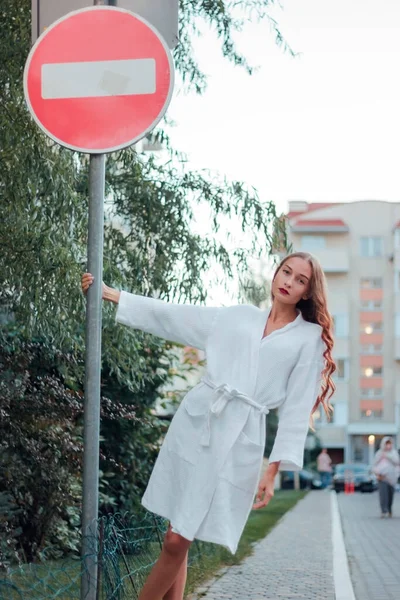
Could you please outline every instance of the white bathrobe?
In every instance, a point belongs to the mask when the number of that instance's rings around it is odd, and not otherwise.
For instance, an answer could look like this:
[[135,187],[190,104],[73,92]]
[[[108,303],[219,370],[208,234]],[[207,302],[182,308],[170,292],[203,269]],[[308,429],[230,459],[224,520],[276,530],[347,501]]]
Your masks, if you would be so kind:
[[280,470],[298,470],[302,468],[304,447],[311,411],[320,390],[324,345],[321,337],[322,327],[304,320],[300,312],[293,322],[262,339],[269,312],[250,305],[219,308],[175,304],[122,292],[116,316],[118,322],[172,341],[204,350],[207,358],[206,376],[184,398],[172,420],[141,503],[149,510],[169,520],[174,531],[189,540],[197,539],[220,544],[235,552],[254,500],[259,481],[265,444],[265,419],[270,409],[279,407],[279,426],[269,462],[280,462]]

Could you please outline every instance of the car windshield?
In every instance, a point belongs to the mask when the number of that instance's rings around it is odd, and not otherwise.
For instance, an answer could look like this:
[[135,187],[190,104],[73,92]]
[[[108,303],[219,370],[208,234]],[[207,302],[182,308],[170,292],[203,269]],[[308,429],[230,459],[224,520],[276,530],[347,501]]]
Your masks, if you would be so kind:
[[362,473],[369,470],[369,469],[368,465],[362,464],[338,464],[336,468],[336,472],[339,473],[343,473],[346,471],[351,471],[354,473]]

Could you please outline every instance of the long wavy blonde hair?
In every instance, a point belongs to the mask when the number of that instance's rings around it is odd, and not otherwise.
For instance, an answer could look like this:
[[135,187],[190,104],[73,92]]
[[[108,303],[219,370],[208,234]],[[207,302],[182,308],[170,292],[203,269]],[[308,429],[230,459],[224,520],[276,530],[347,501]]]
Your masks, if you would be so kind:
[[331,376],[336,370],[336,365],[332,357],[333,339],[333,320],[327,308],[327,290],[326,279],[323,271],[318,259],[311,254],[304,252],[295,252],[285,257],[278,266],[274,274],[273,280],[288,259],[298,257],[308,262],[311,265],[312,275],[309,283],[308,300],[301,299],[296,306],[301,312],[304,320],[318,324],[322,327],[322,332],[321,336],[326,346],[324,353],[325,364],[322,373],[322,381],[321,392],[316,401],[312,410],[313,414],[317,409],[321,403],[329,420],[333,411],[330,400],[336,388]]

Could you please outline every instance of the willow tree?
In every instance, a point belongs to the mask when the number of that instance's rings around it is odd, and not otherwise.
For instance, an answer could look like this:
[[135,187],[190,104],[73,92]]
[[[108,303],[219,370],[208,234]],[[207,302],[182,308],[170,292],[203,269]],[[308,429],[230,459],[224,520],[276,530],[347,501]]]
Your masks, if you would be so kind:
[[[21,353],[27,340],[35,340],[67,359],[57,361],[57,370],[63,384],[78,393],[82,393],[85,304],[78,284],[86,262],[88,193],[88,159],[51,143],[31,120],[24,102],[22,81],[24,65],[30,48],[30,0],[14,0],[0,5],[0,42],[0,191],[0,332],[9,350]],[[162,165],[151,156],[139,155],[133,147],[108,157],[106,183],[107,200],[104,258],[105,280],[125,289],[181,301],[205,302],[207,293],[203,275],[215,264],[228,280],[245,275],[249,253],[254,257],[272,253],[272,225],[276,216],[273,202],[260,200],[255,190],[241,183],[180,169],[178,152],[171,147],[161,128],[158,133],[171,157]],[[149,410],[157,395],[160,384],[168,378],[168,343],[113,326],[113,308],[105,307],[102,357],[103,387],[109,397],[116,395],[123,402],[132,404],[136,414],[134,421],[119,423],[118,449],[111,442],[109,424],[103,424],[102,434],[109,440],[108,455],[102,456],[107,469],[113,471],[117,462],[123,467],[131,466],[139,454],[141,462],[127,480],[138,494],[143,486],[146,473],[137,474],[144,464],[148,470],[154,457],[158,432]],[[193,54],[192,40],[204,23],[215,31],[221,43],[221,52],[226,59],[251,74],[252,66],[236,48],[233,37],[251,20],[264,20],[269,25],[277,43],[290,52],[268,10],[275,0],[180,0],[179,44],[175,51],[176,65],[185,89],[202,95],[208,83]],[[248,247],[230,252],[216,235],[228,218],[236,219],[249,242]],[[205,203],[211,215],[209,234],[203,238],[195,234],[192,227],[193,211],[197,202]],[[121,489],[124,473],[114,490],[119,506],[130,491]]]
[[[85,262],[87,234],[87,159],[50,143],[31,120],[24,103],[22,88],[23,67],[30,47],[30,0],[15,0],[2,6],[0,17],[2,36],[0,51],[0,89],[2,108],[0,115],[0,199],[2,210],[0,229],[0,300],[13,312],[24,333],[48,336],[70,349],[82,345],[83,301],[79,291],[79,276]],[[114,217],[105,222],[105,269],[107,277],[129,289],[150,293],[156,290],[161,297],[177,297],[181,300],[204,301],[207,293],[201,276],[214,262],[221,266],[227,278],[236,277],[247,270],[247,255],[268,254],[272,249],[271,224],[275,217],[274,203],[261,201],[254,190],[239,182],[223,181],[178,168],[179,155],[170,147],[171,160],[163,165],[137,154],[131,147],[108,158],[107,178],[108,214]],[[209,0],[180,0],[180,42],[175,51],[176,64],[186,88],[203,94],[207,82],[193,55],[192,41],[203,21],[216,32],[221,42],[221,51],[226,59],[252,73],[252,67],[236,48],[232,37],[251,19],[267,20],[279,44],[288,49],[274,21],[267,13],[274,0],[221,1]],[[221,220],[235,216],[251,244],[247,249],[230,252],[215,237]],[[193,205],[198,201],[206,203],[211,211],[210,235],[201,238],[192,232]],[[132,356],[131,336],[122,333],[117,339],[117,347],[128,356]],[[115,367],[111,345],[106,342],[105,353]]]

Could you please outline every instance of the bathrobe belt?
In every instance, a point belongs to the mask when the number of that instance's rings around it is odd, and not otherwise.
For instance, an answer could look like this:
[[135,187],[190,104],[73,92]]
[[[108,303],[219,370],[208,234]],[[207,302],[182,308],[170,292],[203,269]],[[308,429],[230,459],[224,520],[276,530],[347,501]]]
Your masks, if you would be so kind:
[[211,405],[207,415],[207,424],[206,429],[201,439],[201,446],[210,446],[211,422],[210,424],[212,414],[218,417],[222,414],[229,401],[236,399],[240,400],[257,409],[260,413],[265,415],[269,414],[269,409],[264,405],[259,404],[247,395],[233,388],[227,384],[222,384],[218,386],[207,377],[203,377],[201,381],[214,390],[214,394],[215,398]]

